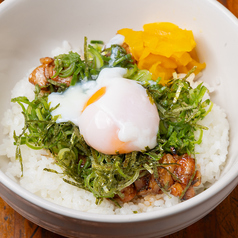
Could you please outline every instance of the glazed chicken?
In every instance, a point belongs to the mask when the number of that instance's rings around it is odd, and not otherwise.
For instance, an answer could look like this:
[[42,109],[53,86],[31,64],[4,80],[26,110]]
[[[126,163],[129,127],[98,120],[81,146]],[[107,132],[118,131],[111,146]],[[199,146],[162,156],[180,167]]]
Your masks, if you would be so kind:
[[42,90],[47,90],[48,80],[49,79],[51,79],[59,83],[66,84],[66,86],[69,86],[72,79],[72,76],[64,78],[62,78],[58,76],[54,77],[55,73],[56,73],[54,70],[55,66],[54,63],[54,59],[49,57],[45,57],[40,59],[41,65],[34,69],[32,73],[30,74],[29,78],[29,82],[35,85],[37,84],[41,87],[46,87]]
[[120,198],[123,202],[127,202],[138,196],[150,194],[159,194],[164,192],[162,190],[169,192],[174,196],[179,197],[183,200],[189,199],[195,196],[194,187],[199,186],[201,182],[201,176],[200,172],[196,168],[195,163],[195,159],[186,154],[181,156],[168,154],[165,154],[160,161],[161,164],[165,164],[161,167],[158,167],[157,171],[158,173],[158,177],[153,174],[149,174],[140,178],[131,185],[121,191],[124,196]]

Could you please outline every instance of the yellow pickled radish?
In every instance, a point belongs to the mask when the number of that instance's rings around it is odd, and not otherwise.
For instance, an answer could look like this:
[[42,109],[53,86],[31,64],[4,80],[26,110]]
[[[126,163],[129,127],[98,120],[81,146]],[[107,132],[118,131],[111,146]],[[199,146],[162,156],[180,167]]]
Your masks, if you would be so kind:
[[172,76],[173,72],[182,73],[187,73],[193,66],[197,66],[195,73],[197,74],[206,67],[205,63],[200,63],[195,50],[196,43],[192,31],[188,30],[183,30],[173,23],[165,22],[157,22],[143,25],[143,31],[136,31],[126,28],[120,30],[117,32],[125,37],[125,42],[129,47],[131,53],[138,65],[138,69],[147,69],[152,73],[152,77],[155,81],[159,77],[161,77],[161,83],[165,85]]

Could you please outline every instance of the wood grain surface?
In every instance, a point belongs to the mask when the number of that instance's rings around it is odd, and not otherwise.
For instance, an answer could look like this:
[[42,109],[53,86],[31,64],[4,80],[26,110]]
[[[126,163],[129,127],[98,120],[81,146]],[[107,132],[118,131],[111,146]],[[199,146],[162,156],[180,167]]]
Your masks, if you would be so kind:
[[[178,232],[164,238],[229,238],[234,238],[238,237],[238,187],[236,187],[234,191],[216,208],[206,216],[202,219],[194,224]],[[40,227],[29,221],[20,215],[15,211],[7,204],[0,198],[0,238],[63,238],[62,236],[55,234],[44,229]],[[220,0],[220,2],[226,6],[232,13],[238,17],[238,0]],[[0,3],[4,1],[0,0]]]

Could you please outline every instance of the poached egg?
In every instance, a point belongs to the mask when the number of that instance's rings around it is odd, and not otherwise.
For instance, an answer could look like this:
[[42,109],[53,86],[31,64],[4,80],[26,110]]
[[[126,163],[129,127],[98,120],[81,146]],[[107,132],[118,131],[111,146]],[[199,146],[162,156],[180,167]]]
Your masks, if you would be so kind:
[[58,104],[60,104],[58,108],[52,111],[52,116],[60,115],[56,122],[62,122],[71,121],[79,127],[80,132],[85,139],[86,143],[98,151],[105,154],[128,153],[134,151],[144,151],[147,147],[153,149],[157,143],[157,135],[159,127],[159,118],[158,111],[155,104],[151,101],[145,89],[135,81],[127,79],[122,76],[127,73],[127,69],[121,68],[105,68],[100,73],[96,81],[89,81],[77,84],[68,88],[64,93],[51,93],[48,98],[48,102],[50,103],[50,107],[54,107]]

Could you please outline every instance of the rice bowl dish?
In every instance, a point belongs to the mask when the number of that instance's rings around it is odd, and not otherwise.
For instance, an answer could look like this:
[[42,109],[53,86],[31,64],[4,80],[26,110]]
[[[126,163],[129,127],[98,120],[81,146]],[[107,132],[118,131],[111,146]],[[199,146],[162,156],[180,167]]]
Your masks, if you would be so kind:
[[[170,14],[161,14],[160,18],[152,16],[155,12],[154,6],[149,6],[149,11],[154,13],[148,19],[148,9],[143,13],[141,21],[128,24],[128,17],[120,23],[116,23],[102,38],[107,43],[117,29],[128,27],[138,29],[145,23],[159,21],[173,22],[184,28],[193,30],[202,62],[206,62],[207,66],[200,78],[190,84],[196,87],[201,80],[208,89],[209,93],[205,96],[204,100],[209,99],[214,103],[212,109],[199,124],[210,129],[204,130],[202,143],[195,145],[197,168],[201,174],[201,184],[193,189],[197,195],[187,201],[181,202],[179,198],[169,194],[150,194],[143,196],[136,196],[132,200],[123,203],[119,200],[120,208],[112,200],[104,199],[97,205],[97,199],[91,192],[81,189],[64,182],[61,168],[55,164],[55,160],[47,150],[30,150],[26,145],[21,145],[23,175],[20,161],[16,160],[13,132],[20,135],[24,126],[24,118],[21,107],[16,103],[8,104],[12,98],[23,96],[33,100],[35,96],[34,92],[35,86],[28,82],[28,77],[38,64],[40,57],[48,56],[53,57],[61,53],[66,53],[72,50],[81,53],[78,46],[78,39],[82,39],[82,34],[95,39],[95,35],[100,36],[98,23],[95,31],[86,27],[80,32],[72,34],[66,28],[66,33],[69,37],[59,34],[58,39],[42,45],[42,47],[24,55],[18,70],[9,74],[10,84],[4,86],[2,97],[7,94],[8,102],[2,109],[2,125],[3,133],[0,153],[3,158],[1,162],[1,196],[15,209],[30,220],[43,227],[57,233],[71,237],[76,237],[80,234],[83,238],[93,234],[99,237],[151,237],[168,235],[193,223],[205,215],[227,196],[237,183],[236,164],[236,147],[234,143],[236,136],[235,130],[236,113],[233,109],[235,104],[230,97],[235,94],[236,83],[232,79],[234,75],[234,71],[225,72],[223,67],[219,67],[227,60],[227,56],[236,49],[233,39],[237,39],[234,31],[229,31],[228,36],[223,36],[214,44],[214,37],[209,28],[200,17],[201,9],[206,13],[211,12],[215,17],[212,22],[220,22],[219,14],[224,14],[222,27],[234,29],[236,25],[234,19],[212,0],[205,3],[186,1],[183,6],[187,10],[192,8],[194,13],[188,12],[184,19],[178,18],[176,12],[178,5],[175,0],[165,3],[157,2],[162,12],[172,4],[173,8],[168,10]],[[142,7],[142,2],[137,2],[136,9]],[[22,46],[22,51],[27,52],[25,42]],[[196,141],[200,139],[201,135],[197,130]],[[42,41],[38,34],[37,42]],[[72,45],[65,41],[61,42],[67,38]],[[33,42],[27,46],[32,49]],[[122,222],[125,229],[120,229]],[[29,7],[28,5],[24,3],[22,7]],[[33,60],[29,62],[30,54]],[[223,80],[227,78],[228,84]],[[49,171],[57,171],[57,174]],[[17,196],[13,195],[17,190]],[[222,51],[217,51],[218,47]],[[172,228],[169,224],[174,224]],[[196,3],[200,8],[196,7]]]
[[[24,176],[21,176],[21,167],[19,162],[15,157],[15,147],[13,137],[14,131],[19,135],[24,125],[24,118],[21,112],[21,106],[12,104],[12,108],[5,113],[3,123],[5,131],[4,132],[8,137],[1,146],[1,154],[7,156],[12,159],[6,169],[6,175],[17,182],[26,189],[35,194],[47,200],[66,207],[87,212],[103,214],[130,214],[154,211],[164,208],[174,206],[180,202],[179,198],[166,194],[149,194],[140,198],[135,198],[134,200],[124,203],[121,208],[118,207],[110,201],[104,199],[102,203],[97,206],[95,198],[90,192],[77,188],[65,183],[59,175],[44,171],[45,168],[55,170],[59,173],[63,173],[62,169],[55,164],[54,157],[48,152],[44,150],[39,150],[33,151],[26,146],[23,149],[22,154],[23,160]],[[229,139],[229,125],[224,112],[219,106],[213,105],[211,112],[209,112],[205,119],[199,123],[203,126],[209,128],[207,131],[204,131],[203,142],[195,146],[197,164],[202,175],[202,183],[195,189],[198,193],[206,189],[218,180],[225,163],[228,151]],[[21,96],[27,96],[30,100],[34,100],[34,86],[29,83],[27,77],[18,82],[12,91],[12,99]],[[58,47],[52,51],[52,57],[69,52],[73,49],[68,42],[64,40],[62,48]],[[200,83],[191,81],[191,85],[197,85]],[[195,133],[197,140],[199,137],[199,130]],[[204,98],[209,98],[208,93]],[[53,105],[56,106],[58,102]]]

